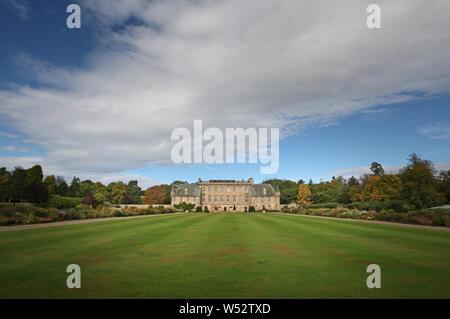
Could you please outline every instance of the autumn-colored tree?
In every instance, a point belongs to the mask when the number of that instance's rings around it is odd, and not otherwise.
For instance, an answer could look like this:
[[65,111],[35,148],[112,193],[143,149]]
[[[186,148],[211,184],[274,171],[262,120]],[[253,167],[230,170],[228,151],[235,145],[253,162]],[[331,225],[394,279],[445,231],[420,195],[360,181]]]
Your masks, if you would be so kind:
[[379,202],[383,201],[400,199],[401,185],[401,180],[399,176],[391,174],[384,174],[380,176],[370,176],[362,192],[362,199],[365,201],[370,201]]
[[126,185],[122,182],[117,182],[112,186],[111,195],[111,202],[115,204],[123,204],[125,200],[126,196]]
[[44,182],[47,186],[48,191],[49,195],[51,195],[55,194],[55,189],[56,181],[54,175],[50,175],[45,177]]
[[149,188],[145,191],[144,199],[144,203],[147,204],[162,204],[166,201],[166,196],[163,187],[159,186],[153,186]]
[[349,193],[351,202],[358,202],[362,200],[361,187],[358,185],[352,185],[354,186],[349,186]]
[[306,205],[311,203],[311,197],[312,195],[308,185],[306,184],[299,184],[298,187],[297,199],[297,203],[301,205]]

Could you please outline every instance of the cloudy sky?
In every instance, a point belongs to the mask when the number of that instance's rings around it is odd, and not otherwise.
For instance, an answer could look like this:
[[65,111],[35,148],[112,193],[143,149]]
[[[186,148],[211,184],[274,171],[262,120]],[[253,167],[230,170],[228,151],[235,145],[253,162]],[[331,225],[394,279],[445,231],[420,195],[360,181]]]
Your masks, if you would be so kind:
[[[279,1],[275,0],[241,1],[186,1],[100,0],[78,1],[82,16],[81,29],[67,29],[65,7],[73,1],[29,0],[3,0],[0,5],[0,166],[11,168],[18,164],[27,167],[39,162],[47,174],[63,175],[69,180],[73,175],[102,181],[138,179],[143,186],[176,180],[256,178],[257,182],[272,177],[295,179],[326,179],[333,175],[358,175],[366,172],[371,162],[377,161],[393,172],[404,165],[409,153],[415,152],[435,162],[438,169],[450,169],[450,18],[450,2],[446,0],[350,1]],[[179,126],[193,130],[194,119],[202,119],[204,128],[277,127],[281,131],[279,171],[273,175],[260,175],[260,164],[194,165],[174,165],[171,161],[171,132]],[[366,7],[374,2],[381,6],[381,29],[368,29]]]

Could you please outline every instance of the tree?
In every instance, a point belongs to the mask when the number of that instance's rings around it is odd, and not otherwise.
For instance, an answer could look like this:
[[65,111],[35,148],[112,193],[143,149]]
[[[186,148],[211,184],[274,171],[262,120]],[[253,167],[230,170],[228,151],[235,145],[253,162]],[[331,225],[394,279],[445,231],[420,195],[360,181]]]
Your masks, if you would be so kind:
[[27,184],[25,185],[35,183],[42,182],[43,176],[42,168],[40,165],[36,165],[31,168],[27,170],[27,174],[25,182]]
[[132,204],[138,204],[142,203],[142,197],[143,193],[142,189],[138,186],[138,181],[136,180],[131,180],[133,181],[129,181],[126,187],[127,193],[127,198],[129,203]]
[[446,171],[442,171],[439,176],[440,181],[439,184],[438,188],[441,193],[445,195],[447,204],[448,203],[450,203],[450,170]]
[[11,177],[11,194],[10,201],[14,202],[18,202],[25,197],[25,187],[26,183],[27,171],[18,165],[14,170]]
[[333,202],[346,203],[350,201],[350,196],[348,188],[345,179],[341,176],[337,177],[333,177],[331,181],[323,182],[321,181],[320,183],[311,185],[310,189],[312,196],[312,201],[315,203],[328,203]]
[[[100,182],[96,182],[93,186],[93,195],[97,201],[98,203],[102,203],[108,200],[108,191],[106,186],[105,186]],[[89,194],[90,192],[86,193]]]
[[157,185],[158,186],[153,186],[149,188],[145,191],[144,199],[144,203],[147,204],[163,204],[166,198],[166,196],[164,192],[164,190],[161,186]]
[[171,191],[173,186],[171,185],[161,184],[163,185],[160,185],[163,189],[165,196],[164,204],[170,204],[171,202]]
[[356,186],[360,186],[360,182],[353,176],[349,178],[347,182],[348,187]]
[[92,206],[95,209],[98,204],[98,202],[92,193],[89,192],[83,197],[81,203],[85,204],[86,205]]
[[312,195],[310,191],[309,186],[306,184],[303,183],[298,185],[297,203],[300,205],[307,205],[311,203],[311,199]]
[[385,174],[380,176],[371,176],[365,186],[362,193],[362,197],[364,201],[372,201],[377,202],[400,199],[401,185],[401,180],[398,176],[391,174]]
[[71,183],[69,188],[70,190],[70,195],[73,197],[80,197],[80,179],[74,176]]
[[23,199],[31,202],[38,203],[46,202],[48,199],[48,192],[47,185],[42,182],[43,174],[41,165],[36,165],[26,171],[25,184],[25,190]]
[[54,175],[50,175],[45,177],[44,182],[46,184],[49,196],[55,194],[55,191],[56,183]]
[[68,186],[66,182],[62,176],[58,176],[56,177],[55,186],[55,194],[63,196],[69,196],[70,194],[69,186]]
[[112,186],[111,197],[111,202],[115,204],[123,204],[125,200],[126,196],[126,185],[122,182],[117,182]]
[[79,192],[79,196],[84,196],[88,193],[94,193],[94,183],[90,180],[84,180],[80,183]]
[[294,201],[296,201],[298,186],[295,182],[288,180],[274,179],[270,179],[272,180],[268,180],[264,181],[264,183],[272,185],[274,189],[275,189],[279,188],[280,192],[280,204],[288,204]]
[[435,172],[434,166],[431,161],[423,160],[416,154],[414,153],[410,155],[408,166],[401,170],[399,176],[402,183],[402,197],[409,202],[413,204],[420,209],[428,207],[437,206],[445,203],[445,194],[438,192],[438,181],[434,178]]
[[12,189],[12,183],[11,179],[12,177],[10,172],[4,167],[3,166],[0,170],[0,201],[5,201],[10,202],[11,200],[13,190]]
[[372,172],[374,176],[380,176],[384,174],[384,170],[381,164],[377,163],[378,162],[373,162],[370,169]]
[[47,202],[49,197],[47,186],[44,182],[33,182],[25,186],[26,198],[27,200],[34,203],[40,203]]

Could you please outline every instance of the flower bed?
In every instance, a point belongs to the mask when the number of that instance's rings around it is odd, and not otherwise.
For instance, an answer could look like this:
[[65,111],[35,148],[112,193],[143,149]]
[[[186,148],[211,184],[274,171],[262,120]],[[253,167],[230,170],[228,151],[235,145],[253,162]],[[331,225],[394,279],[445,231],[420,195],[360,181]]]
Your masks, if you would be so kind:
[[432,226],[450,227],[450,212],[445,210],[424,210],[400,213],[392,209],[386,210],[382,210],[378,212],[374,210],[361,210],[345,208],[319,208],[291,209],[282,209],[283,213],[331,217],[371,220],[384,221]]
[[30,205],[12,204],[2,204],[0,207],[0,225],[14,225],[23,224],[46,223],[65,220],[88,219],[95,218],[118,217],[170,213],[174,212],[172,209],[159,207],[146,208],[142,209],[133,207],[129,208],[126,207],[122,209],[108,206],[100,206],[95,209],[86,205],[80,204],[75,207],[66,209],[49,208]]

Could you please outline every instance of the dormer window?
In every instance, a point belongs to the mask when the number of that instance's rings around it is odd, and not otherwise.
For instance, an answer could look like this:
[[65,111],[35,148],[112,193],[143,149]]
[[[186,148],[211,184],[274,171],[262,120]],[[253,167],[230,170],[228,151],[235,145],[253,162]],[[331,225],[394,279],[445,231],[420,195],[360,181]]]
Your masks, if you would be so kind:
[[266,188],[263,188],[263,194],[266,195]]
[[188,189],[186,187],[185,189],[185,195],[189,194],[188,193]]

